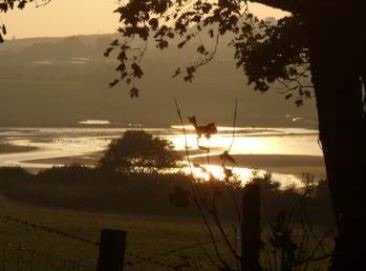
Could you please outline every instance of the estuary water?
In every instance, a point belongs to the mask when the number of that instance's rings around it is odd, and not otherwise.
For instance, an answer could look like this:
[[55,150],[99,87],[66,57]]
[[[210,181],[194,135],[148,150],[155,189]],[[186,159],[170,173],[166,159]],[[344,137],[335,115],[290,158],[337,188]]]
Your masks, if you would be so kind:
[[[297,128],[268,128],[238,127],[234,129],[230,127],[218,127],[218,133],[208,140],[204,138],[197,139],[193,127],[185,127],[174,126],[166,128],[149,128],[143,129],[148,132],[167,139],[171,141],[176,149],[182,151],[187,149],[191,152],[190,159],[196,159],[207,154],[197,154],[198,146],[211,147],[210,155],[217,155],[230,148],[230,155],[250,162],[252,158],[259,161],[257,169],[261,172],[262,158],[272,158],[271,162],[278,161],[282,170],[273,170],[273,177],[286,185],[299,185],[299,174],[288,172],[283,173],[285,167],[294,167],[293,162],[290,158],[308,157],[322,159],[322,152],[318,142],[318,132],[314,130]],[[63,162],[57,162],[57,158],[74,157],[88,155],[105,150],[112,139],[122,136],[125,131],[134,128],[117,128],[95,127],[59,128],[20,128],[6,127],[0,128],[0,142],[20,146],[26,146],[35,147],[33,151],[0,154],[0,167],[17,166],[42,169],[57,166],[62,166]],[[244,167],[239,164],[232,169],[245,181],[252,175],[252,168]],[[220,168],[215,164],[204,164],[215,176],[220,176]],[[50,159],[56,162],[46,161]],[[205,163],[204,158],[201,163]],[[200,174],[197,170],[196,174]]]

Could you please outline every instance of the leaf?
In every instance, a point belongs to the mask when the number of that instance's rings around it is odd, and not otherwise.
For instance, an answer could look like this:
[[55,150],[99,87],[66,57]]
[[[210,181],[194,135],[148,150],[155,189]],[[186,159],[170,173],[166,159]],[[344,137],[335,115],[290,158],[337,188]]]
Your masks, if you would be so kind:
[[148,39],[149,33],[149,28],[147,27],[134,27],[132,31],[138,35],[139,35],[140,38],[146,41]]
[[235,160],[228,152],[229,151],[225,151],[219,156],[221,161],[223,162],[221,163],[226,163],[224,162],[228,161],[236,165],[237,164]]
[[291,92],[289,95],[288,93],[285,97],[286,100],[290,99],[293,95]]
[[305,89],[304,94],[306,97],[307,98],[311,98],[311,96],[312,96],[310,91],[306,90]]
[[121,79],[125,79],[128,75],[128,74],[125,70],[123,73],[122,71],[121,78]]
[[118,46],[119,45],[119,41],[120,40],[117,39],[113,40],[113,42],[109,45],[114,46]]
[[4,11],[2,12],[6,13],[8,9],[8,5],[5,3],[0,3],[0,11]]
[[126,69],[126,65],[123,63],[121,63],[116,69],[116,71],[124,72]]
[[162,40],[158,40],[158,42],[157,47],[162,50],[168,47],[169,44],[168,41],[164,40],[160,39]]
[[109,85],[111,88],[118,84],[119,82],[118,78],[117,80],[116,78],[114,81],[109,83]]
[[206,3],[204,3],[201,8],[202,8],[202,11],[207,14],[211,9],[212,8],[212,4]]
[[158,27],[159,24],[158,19],[154,18],[153,18],[149,20],[149,25],[151,26],[152,30],[156,31]]
[[194,77],[194,75],[196,71],[196,67],[194,66],[188,66],[190,67],[186,67],[186,74],[187,72],[186,76],[183,79],[186,81],[192,82],[192,81]]
[[167,35],[170,39],[173,39],[175,35],[174,34],[173,32],[168,32]]
[[301,106],[303,105],[303,100],[301,99],[299,99],[295,101],[296,106],[300,107]]
[[7,34],[7,30],[5,25],[2,25],[2,32],[5,36]]
[[138,98],[139,94],[139,90],[135,87],[134,87],[130,89],[129,93],[131,98]]
[[18,5],[19,10],[20,9],[24,9],[25,6],[27,2],[26,0],[21,0]]
[[207,54],[205,53],[207,52],[205,47],[203,46],[205,45],[201,45],[197,48],[197,52],[203,55]]
[[133,63],[132,62],[131,67],[133,74],[134,77],[141,78],[143,76],[143,72],[139,65],[137,63]]
[[174,78],[178,76],[181,72],[181,69],[179,68],[178,67],[173,76],[173,78]]
[[185,40],[181,42],[176,46],[180,49],[183,47],[184,47],[185,43],[186,45],[186,40]]
[[108,47],[104,53],[105,58],[106,57],[109,57],[110,53],[113,51],[113,47]]

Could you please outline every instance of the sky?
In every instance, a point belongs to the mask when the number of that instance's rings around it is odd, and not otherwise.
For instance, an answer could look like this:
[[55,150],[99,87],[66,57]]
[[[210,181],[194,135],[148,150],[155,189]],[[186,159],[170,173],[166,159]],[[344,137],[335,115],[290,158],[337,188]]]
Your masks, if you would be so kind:
[[[15,38],[48,37],[54,37],[80,35],[96,34],[111,33],[115,32],[118,26],[118,15],[112,12],[117,6],[117,0],[52,0],[51,3],[43,7],[37,8],[33,5],[28,6],[24,11],[12,11],[6,14],[0,14],[0,23],[7,24],[8,32],[7,39]],[[251,4],[250,10],[260,18],[271,17],[279,18],[285,15],[282,11],[273,9],[259,4]]]

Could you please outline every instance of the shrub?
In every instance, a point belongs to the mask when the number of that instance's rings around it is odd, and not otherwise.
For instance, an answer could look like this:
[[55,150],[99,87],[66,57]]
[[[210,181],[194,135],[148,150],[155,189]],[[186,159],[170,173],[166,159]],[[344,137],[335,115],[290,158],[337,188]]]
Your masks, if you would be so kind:
[[150,134],[144,131],[126,131],[122,137],[111,142],[105,154],[99,162],[100,168],[114,171],[125,172],[146,172],[151,173],[163,169],[176,167],[180,157],[176,151],[174,151],[173,146],[170,141],[156,137],[154,137]]

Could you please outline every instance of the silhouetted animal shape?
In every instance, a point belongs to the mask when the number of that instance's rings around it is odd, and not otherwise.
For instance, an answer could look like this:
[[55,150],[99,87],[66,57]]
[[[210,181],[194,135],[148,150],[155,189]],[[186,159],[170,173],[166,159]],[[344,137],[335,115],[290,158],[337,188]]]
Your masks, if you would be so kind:
[[212,135],[217,133],[217,128],[215,123],[210,123],[204,126],[198,124],[197,120],[195,116],[193,116],[188,118],[189,122],[193,125],[199,138],[202,136],[206,137],[208,140]]

